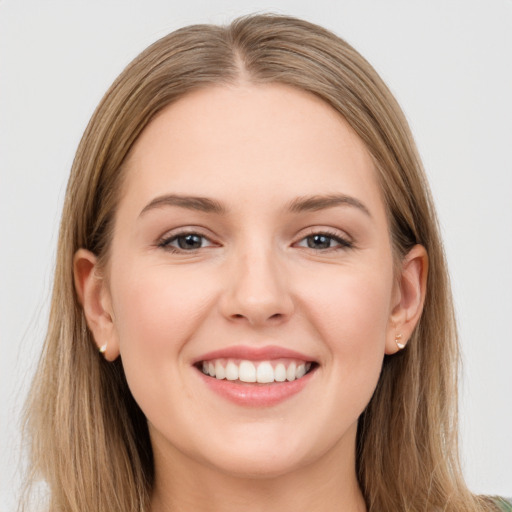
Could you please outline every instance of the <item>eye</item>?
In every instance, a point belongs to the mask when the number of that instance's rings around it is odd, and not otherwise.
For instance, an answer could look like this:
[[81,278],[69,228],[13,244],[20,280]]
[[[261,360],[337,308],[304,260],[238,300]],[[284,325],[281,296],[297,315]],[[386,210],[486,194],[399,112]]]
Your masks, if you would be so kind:
[[297,245],[300,247],[306,247],[310,249],[320,250],[324,250],[346,248],[354,247],[352,243],[344,238],[336,234],[322,232],[320,233],[313,233],[299,241]]
[[163,239],[158,243],[158,247],[160,247],[171,252],[183,252],[181,251],[189,252],[213,245],[211,241],[201,234],[190,232],[185,233],[179,233]]

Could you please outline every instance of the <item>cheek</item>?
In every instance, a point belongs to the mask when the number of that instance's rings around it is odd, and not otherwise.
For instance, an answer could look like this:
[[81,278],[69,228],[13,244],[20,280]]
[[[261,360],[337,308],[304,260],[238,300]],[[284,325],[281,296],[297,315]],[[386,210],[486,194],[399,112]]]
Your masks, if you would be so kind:
[[204,276],[199,273],[157,265],[153,266],[133,264],[120,269],[111,279],[111,288],[116,291],[113,297],[113,308],[122,361],[128,384],[135,399],[148,418],[164,426],[168,420],[168,414],[184,403],[193,402],[192,391],[184,385],[186,372],[190,369],[185,357],[188,343],[201,324],[211,304],[212,291],[206,291]]
[[303,278],[301,285],[303,301],[307,303],[307,308],[314,316],[316,325],[327,333],[335,334],[341,336],[340,341],[354,343],[364,337],[363,333],[372,331],[379,332],[383,335],[388,322],[391,310],[392,280],[392,272],[386,268],[380,268],[373,270],[367,266],[363,268],[342,268],[328,269],[323,272],[315,272],[314,283],[307,277]]
[[155,360],[163,362],[165,353],[176,355],[192,336],[206,311],[211,298],[205,291],[204,275],[197,272],[186,272],[180,269],[170,268],[160,265],[140,267],[134,264],[128,272],[120,272],[111,287],[117,292],[113,299],[113,304],[120,343],[120,348],[125,364],[131,359],[147,360],[151,355]]
[[392,272],[382,268],[374,270],[367,267],[361,270],[352,269],[341,269],[324,275],[317,273],[315,288],[308,287],[306,311],[309,315],[310,324],[314,326],[320,338],[324,341],[333,365],[327,365],[345,380],[345,384],[364,387],[368,384],[372,386],[377,382],[385,350],[385,344],[391,310]]

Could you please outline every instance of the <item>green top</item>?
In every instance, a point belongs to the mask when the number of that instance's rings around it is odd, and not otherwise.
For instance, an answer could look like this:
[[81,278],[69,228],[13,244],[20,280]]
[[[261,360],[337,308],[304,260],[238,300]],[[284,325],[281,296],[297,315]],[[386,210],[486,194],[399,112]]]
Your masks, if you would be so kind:
[[512,501],[508,499],[500,498],[502,497],[498,497],[494,499],[497,506],[498,506],[501,511],[506,512],[512,512]]

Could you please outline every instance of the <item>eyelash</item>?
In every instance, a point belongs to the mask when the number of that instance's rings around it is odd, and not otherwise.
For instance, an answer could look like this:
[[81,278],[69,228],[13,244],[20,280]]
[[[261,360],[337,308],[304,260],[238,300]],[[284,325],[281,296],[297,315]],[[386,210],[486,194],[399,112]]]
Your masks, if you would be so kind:
[[[322,230],[320,231],[313,231],[299,240],[299,243],[315,236],[322,236],[331,240],[340,245],[337,246],[320,249],[318,251],[311,247],[306,248],[318,252],[329,252],[345,249],[350,249],[354,247],[354,243],[336,233],[326,230]],[[175,247],[170,244],[183,237],[194,235],[202,239],[210,241],[208,238],[200,233],[193,231],[183,231],[168,237],[162,238],[157,244],[157,246],[171,253],[176,253],[180,254],[189,253],[193,253],[205,247],[194,248],[190,250]]]
[[202,239],[209,241],[209,238],[195,231],[183,231],[172,235],[168,237],[165,237],[158,242],[157,246],[169,252],[182,254],[183,253],[191,253],[195,252],[203,247],[188,250],[171,246],[171,243],[187,236],[196,236]]
[[[321,252],[327,252],[350,249],[354,247],[353,242],[346,238],[345,238],[338,233],[327,229],[319,231],[313,230],[305,236],[298,241],[301,242],[315,236],[322,236],[332,240],[340,245],[336,247],[330,247],[323,249],[318,250]],[[309,246],[308,249],[315,250]]]

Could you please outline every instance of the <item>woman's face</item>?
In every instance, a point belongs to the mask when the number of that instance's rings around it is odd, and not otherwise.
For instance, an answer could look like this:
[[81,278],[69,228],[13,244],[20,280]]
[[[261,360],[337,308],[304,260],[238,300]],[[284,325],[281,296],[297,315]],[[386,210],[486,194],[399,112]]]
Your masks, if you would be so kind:
[[148,420],[156,458],[193,462],[232,474],[255,475],[279,475],[326,458],[353,460],[357,419],[371,398],[379,376],[384,354],[393,351],[394,328],[393,311],[401,297],[396,288],[386,212],[371,159],[361,141],[333,109],[310,94],[282,85],[215,86],[190,94],[164,110],[141,134],[127,162],[126,177],[116,219],[102,302],[113,323],[107,356],[112,359],[120,352],[130,389]]

